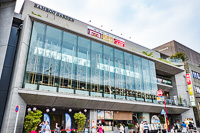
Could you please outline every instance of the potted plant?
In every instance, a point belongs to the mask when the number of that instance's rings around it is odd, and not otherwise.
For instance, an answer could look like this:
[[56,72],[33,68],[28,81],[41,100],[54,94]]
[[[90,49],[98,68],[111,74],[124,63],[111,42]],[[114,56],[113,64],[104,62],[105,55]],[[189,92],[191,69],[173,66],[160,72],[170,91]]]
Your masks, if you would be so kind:
[[134,124],[132,123],[131,122],[128,126],[129,133],[133,133],[134,129]]
[[41,122],[42,112],[41,111],[37,109],[36,111],[29,111],[29,112],[25,117],[24,126],[26,133],[30,133],[31,131],[36,129],[37,127]]
[[79,132],[83,132],[86,120],[86,116],[82,113],[75,113],[74,116],[75,122],[77,125],[77,131]]

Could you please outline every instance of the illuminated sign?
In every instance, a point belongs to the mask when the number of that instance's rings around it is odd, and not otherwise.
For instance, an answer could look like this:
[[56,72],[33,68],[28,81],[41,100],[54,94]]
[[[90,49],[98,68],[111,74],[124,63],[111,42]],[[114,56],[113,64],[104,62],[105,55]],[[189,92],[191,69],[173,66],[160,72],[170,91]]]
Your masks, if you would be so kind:
[[193,78],[198,79],[200,80],[200,73],[193,71],[192,72]]
[[95,37],[102,39],[107,42],[118,45],[118,46],[125,47],[125,40],[122,39],[118,37],[103,31],[90,26],[88,26],[88,34]]
[[60,17],[72,22],[74,22],[74,19],[70,17],[58,12],[46,7],[42,6],[38,4],[34,3],[34,7],[44,11],[48,12],[52,14]]

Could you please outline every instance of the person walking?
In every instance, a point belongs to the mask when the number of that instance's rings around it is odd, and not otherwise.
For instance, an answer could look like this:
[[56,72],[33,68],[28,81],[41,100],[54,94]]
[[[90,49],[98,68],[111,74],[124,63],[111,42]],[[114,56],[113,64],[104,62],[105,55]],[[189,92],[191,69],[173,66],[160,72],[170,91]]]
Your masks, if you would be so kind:
[[136,124],[135,122],[135,133],[138,133],[138,127],[139,127],[137,122]]
[[178,129],[178,127],[176,123],[174,123],[173,127],[174,125],[174,132],[177,133]]
[[120,125],[120,129],[119,127],[120,133],[124,133],[124,128],[121,122]]
[[48,120],[46,123],[45,133],[51,133],[51,129],[50,128]]
[[160,122],[158,124],[158,133],[162,133],[162,130]]
[[103,129],[102,124],[99,124],[99,128],[98,129],[99,133],[103,133]]
[[41,121],[43,122],[39,125],[41,128],[40,133],[45,133],[45,130],[46,126],[45,121]]
[[142,120],[139,126],[139,132],[142,133],[143,133],[144,129],[143,122]]
[[172,126],[171,131],[171,133],[175,133],[175,128],[176,127]]
[[59,126],[57,122],[55,128],[54,133],[61,133],[60,130],[60,124]]
[[188,128],[189,133],[193,133],[194,127],[191,121],[190,123],[189,121]]
[[182,126],[182,133],[187,133],[187,128],[185,123],[183,121]]
[[147,121],[145,121],[143,125],[144,127],[144,133],[149,133],[149,127]]

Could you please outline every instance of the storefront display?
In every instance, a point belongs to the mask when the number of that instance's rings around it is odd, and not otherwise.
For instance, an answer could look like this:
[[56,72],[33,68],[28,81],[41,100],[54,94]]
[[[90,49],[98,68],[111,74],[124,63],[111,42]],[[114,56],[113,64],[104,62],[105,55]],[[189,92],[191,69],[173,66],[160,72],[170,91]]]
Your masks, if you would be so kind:
[[98,119],[104,119],[104,111],[100,110],[97,110],[97,115]]
[[105,119],[107,119],[112,120],[113,118],[113,111],[105,111]]

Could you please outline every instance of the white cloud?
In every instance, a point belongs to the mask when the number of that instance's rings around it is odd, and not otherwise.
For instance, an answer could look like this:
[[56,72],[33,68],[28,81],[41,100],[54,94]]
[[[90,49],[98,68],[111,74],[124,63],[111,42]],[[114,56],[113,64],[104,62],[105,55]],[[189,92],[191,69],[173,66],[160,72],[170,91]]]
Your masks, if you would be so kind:
[[144,0],[94,0],[44,0],[32,0],[53,9],[85,22],[88,23],[89,20],[92,20],[91,24],[95,26],[99,27],[103,24],[103,29],[109,31],[113,28],[113,33],[118,35],[123,34],[122,37],[127,38],[132,37],[132,41],[149,48],[153,48],[164,43],[168,42],[172,40],[176,40],[181,43],[199,52],[200,52],[200,25],[199,27],[200,19],[200,9],[199,11],[200,4],[200,0],[194,0],[190,1],[186,0],[170,0],[166,1],[162,0],[159,1],[151,0],[148,1]]

